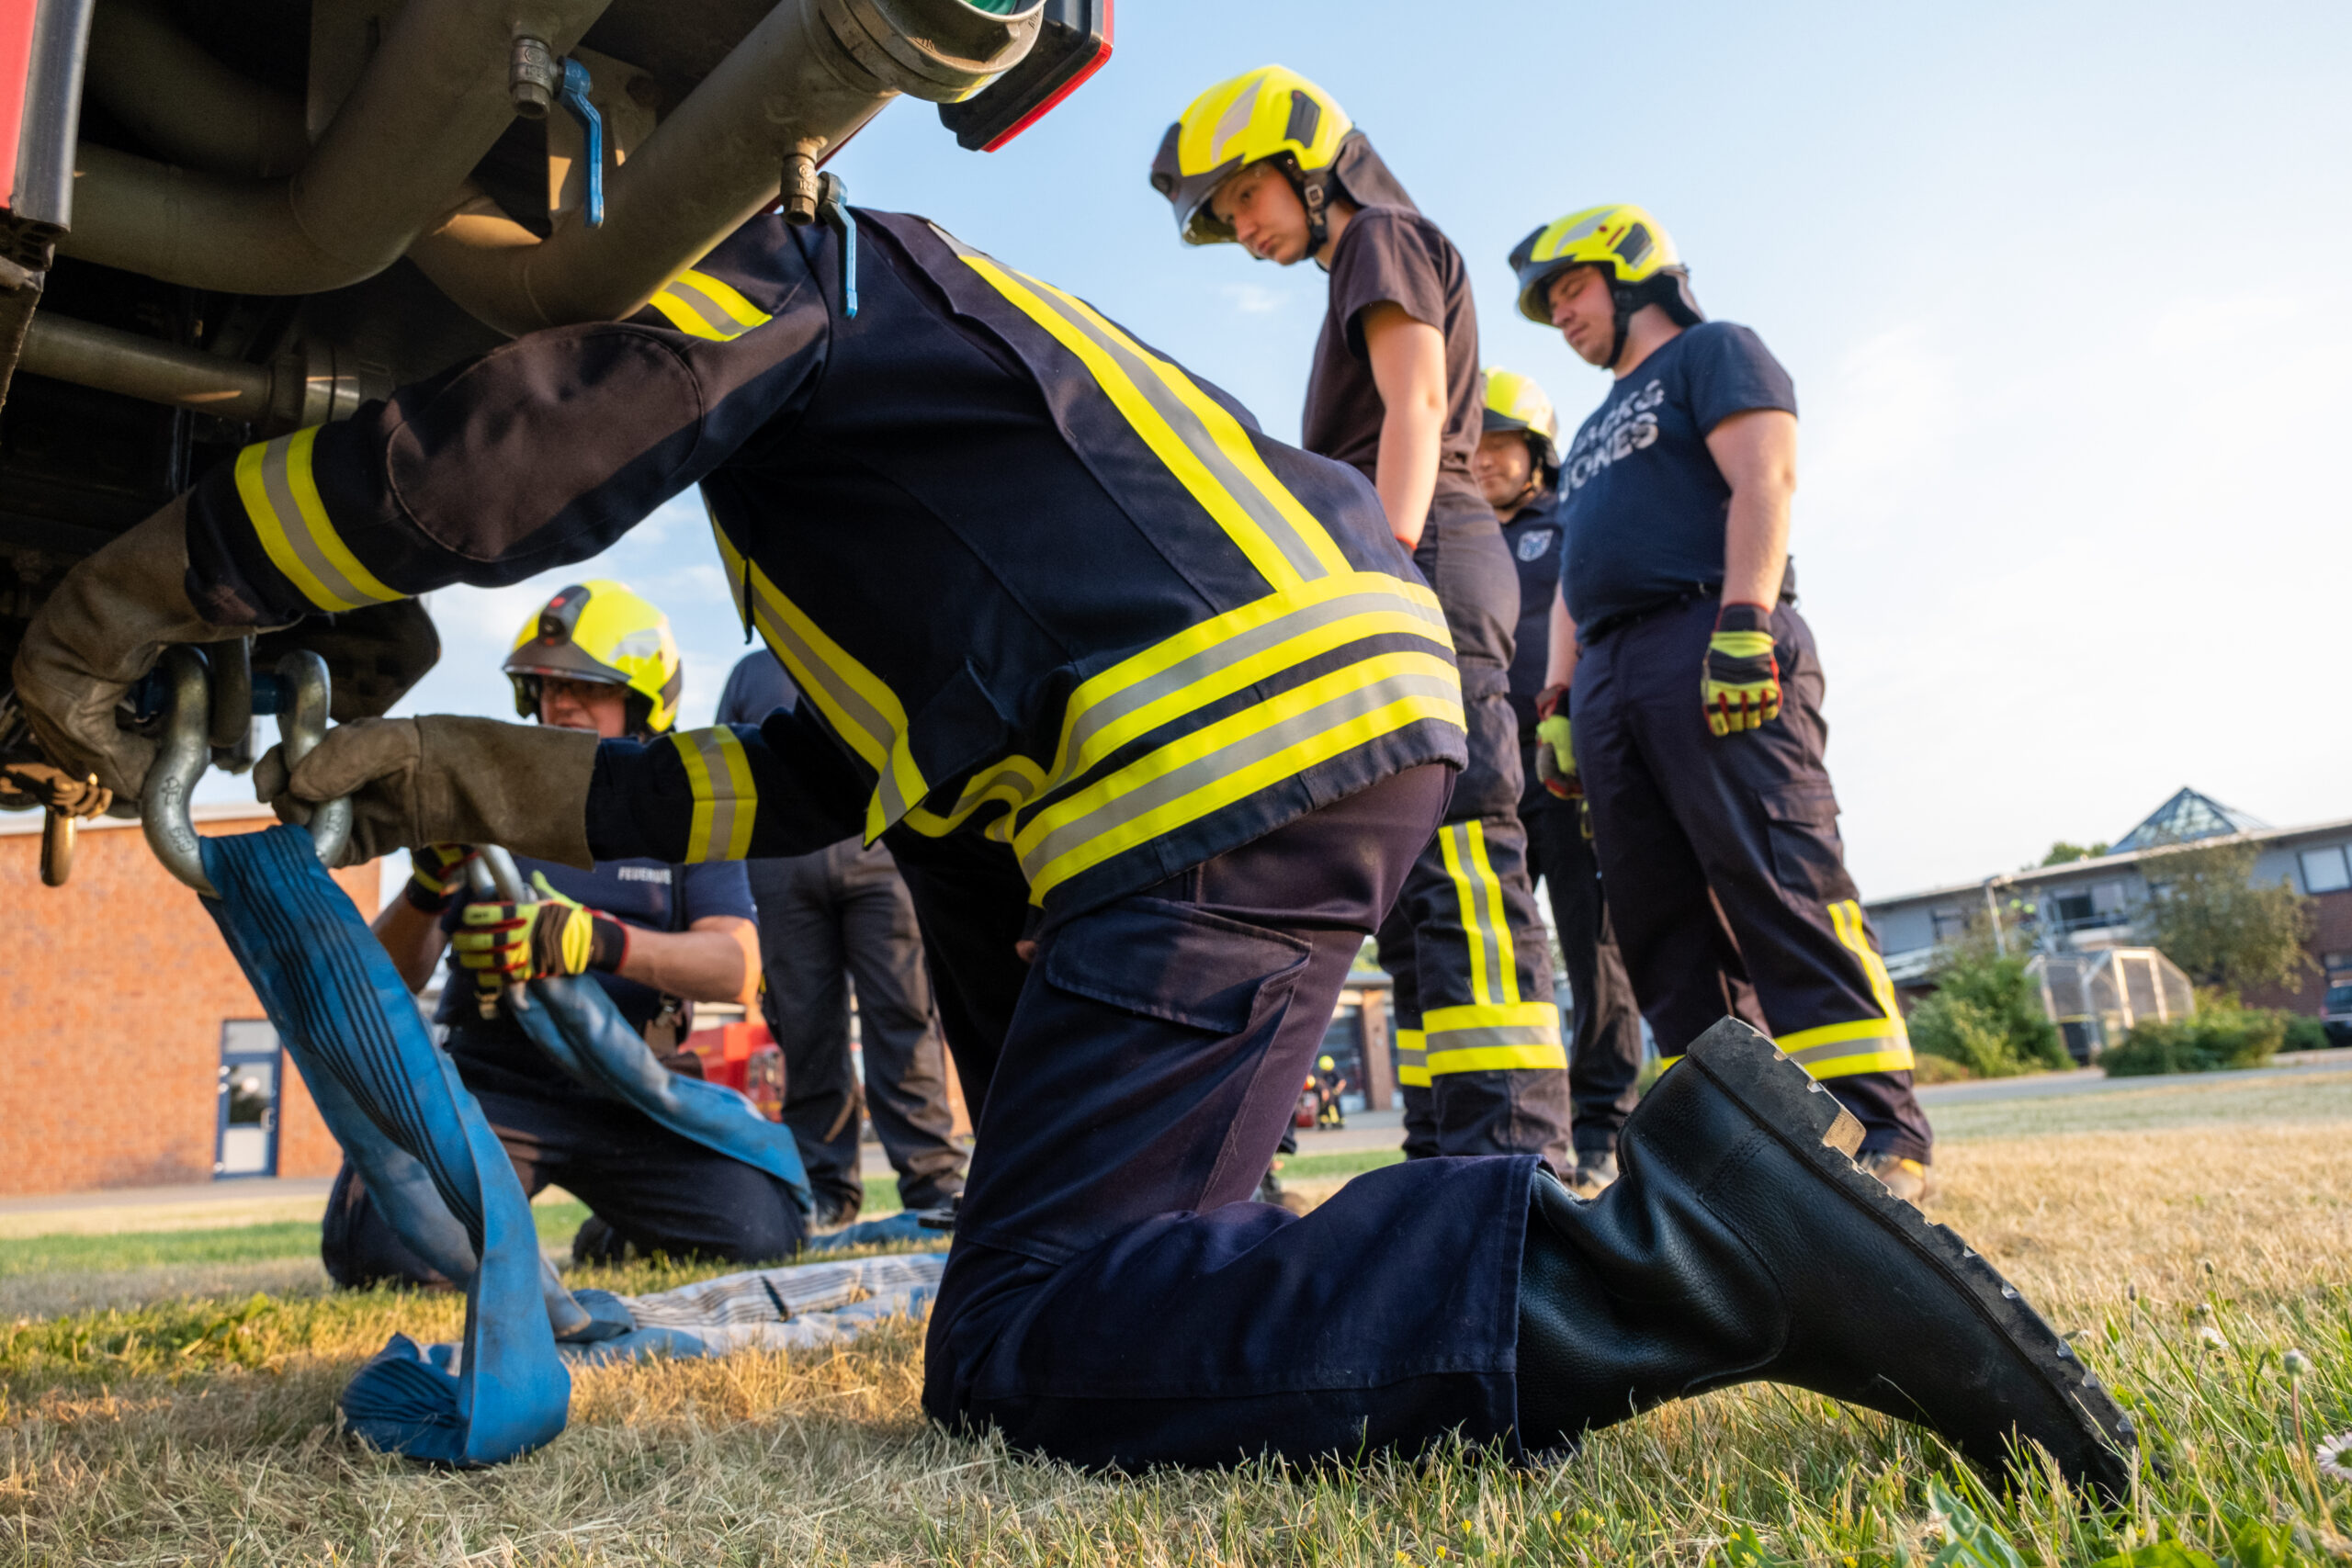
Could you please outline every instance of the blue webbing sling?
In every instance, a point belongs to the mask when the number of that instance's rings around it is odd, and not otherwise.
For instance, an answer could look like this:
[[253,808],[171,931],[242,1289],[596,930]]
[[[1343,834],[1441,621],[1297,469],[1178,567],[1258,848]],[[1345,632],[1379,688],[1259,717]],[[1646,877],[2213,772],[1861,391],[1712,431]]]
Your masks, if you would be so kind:
[[[351,1427],[372,1446],[451,1465],[481,1465],[516,1457],[552,1439],[563,1427],[570,1387],[554,1344],[600,1342],[638,1328],[624,1304],[604,1291],[567,1292],[539,1252],[526,1199],[500,1143],[444,1052],[435,1047],[391,962],[298,828],[200,841],[205,872],[220,897],[203,900],[266,1006],[322,1116],[394,1230],[430,1265],[467,1287],[468,1317],[458,1372],[450,1374],[400,1334],[347,1386],[340,1402]],[[547,979],[530,983],[531,1005],[514,1010],[528,1036],[571,1077],[681,1134],[778,1178],[805,1214],[812,1207],[808,1179],[792,1135],[730,1089],[669,1073],[593,980]]]
[[[465,1468],[509,1461],[549,1442],[566,1425],[570,1383],[543,1296],[541,1255],[528,1203],[503,1148],[445,1055],[437,1049],[390,959],[321,863],[306,830],[292,826],[201,841],[203,869],[220,897],[204,900],[303,1076],[336,1128],[381,1162],[381,1145],[357,1131],[352,1112],[419,1166],[477,1260],[463,1278],[467,1303],[461,1370],[453,1375],[431,1364],[407,1336],[398,1336],[350,1382],[339,1401],[354,1431],[375,1447]],[[386,1173],[399,1197],[416,1198],[414,1175],[402,1167]],[[448,1257],[455,1237],[444,1229],[428,1243]]]

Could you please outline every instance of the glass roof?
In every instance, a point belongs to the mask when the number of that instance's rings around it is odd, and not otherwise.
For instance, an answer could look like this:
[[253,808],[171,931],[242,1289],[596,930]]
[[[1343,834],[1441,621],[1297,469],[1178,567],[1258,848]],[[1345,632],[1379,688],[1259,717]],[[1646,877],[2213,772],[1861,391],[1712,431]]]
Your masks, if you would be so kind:
[[2113,846],[2109,852],[2121,853],[2143,851],[2162,845],[2266,828],[2269,825],[2245,813],[2231,808],[2192,789],[2184,787]]

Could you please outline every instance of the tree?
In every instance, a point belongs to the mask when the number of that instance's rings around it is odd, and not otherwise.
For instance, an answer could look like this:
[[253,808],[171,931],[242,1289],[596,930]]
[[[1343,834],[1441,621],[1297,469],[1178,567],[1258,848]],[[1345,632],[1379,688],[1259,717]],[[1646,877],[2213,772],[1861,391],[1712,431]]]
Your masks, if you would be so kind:
[[2078,845],[2067,840],[2059,840],[2054,842],[2039,864],[2041,868],[2101,857],[2108,852],[2109,846],[2107,841],[2098,841],[2086,845]]
[[2136,925],[2148,940],[2179,965],[2198,986],[2233,997],[2249,986],[2296,984],[2303,973],[2319,968],[2303,948],[2310,928],[2309,900],[2285,881],[2260,886],[2252,881],[2259,849],[2241,838],[2165,849],[2143,862],[2141,868],[2154,896],[2136,911]]
[[1961,1063],[1978,1077],[2004,1077],[2073,1066],[2058,1030],[2041,1011],[2037,987],[2027,978],[2023,958],[1996,955],[1989,942],[1972,934],[1948,949],[1935,991],[1914,1008],[1906,1022],[1915,1048]]

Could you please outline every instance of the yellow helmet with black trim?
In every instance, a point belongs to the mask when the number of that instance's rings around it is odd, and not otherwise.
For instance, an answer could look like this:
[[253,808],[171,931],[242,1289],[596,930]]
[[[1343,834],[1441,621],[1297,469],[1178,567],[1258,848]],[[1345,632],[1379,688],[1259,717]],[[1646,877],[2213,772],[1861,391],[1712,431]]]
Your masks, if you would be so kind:
[[1483,432],[1519,431],[1527,436],[1540,470],[1555,471],[1560,465],[1557,453],[1558,420],[1555,407],[1540,385],[1527,375],[1490,367],[1484,371]]
[[662,734],[674,727],[683,683],[683,664],[668,617],[658,608],[617,581],[594,580],[563,588],[522,628],[503,668],[513,683],[518,715],[534,718],[539,711],[540,682],[545,677],[624,686],[628,689],[628,728],[632,733]]
[[1265,65],[1217,84],[1197,96],[1166,133],[1149,175],[1153,186],[1172,204],[1182,239],[1193,245],[1233,242],[1236,235],[1209,210],[1210,197],[1226,179],[1250,164],[1280,159],[1306,207],[1316,248],[1319,248],[1331,183],[1343,146],[1354,133],[1352,121],[1330,94],[1299,73],[1279,65]]
[[1622,353],[1631,314],[1645,304],[1659,304],[1679,325],[1689,327],[1706,320],[1689,285],[1689,274],[1669,234],[1644,209],[1627,203],[1580,209],[1541,225],[1514,246],[1508,259],[1519,284],[1518,307],[1521,315],[1542,325],[1553,324],[1548,296],[1551,281],[1572,267],[1593,265],[1605,270],[1615,305],[1616,334],[1608,364],[1613,365]]

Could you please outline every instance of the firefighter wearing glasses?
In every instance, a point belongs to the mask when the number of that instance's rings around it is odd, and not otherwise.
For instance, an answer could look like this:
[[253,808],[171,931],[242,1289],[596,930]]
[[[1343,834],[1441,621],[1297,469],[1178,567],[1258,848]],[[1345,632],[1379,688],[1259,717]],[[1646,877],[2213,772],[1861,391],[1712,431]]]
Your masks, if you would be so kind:
[[[692,1001],[740,1001],[759,984],[754,907],[743,865],[682,864],[644,857],[602,860],[591,869],[517,856],[517,869],[542,892],[541,902],[519,906],[469,897],[465,870],[469,846],[442,843],[416,850],[410,881],[373,926],[410,986],[421,989],[447,949],[449,960],[438,1015],[453,1061],[504,1145],[528,1194],[554,1183],[578,1195],[593,1211],[574,1242],[575,1258],[616,1261],[625,1249],[751,1263],[789,1256],[800,1246],[806,1223],[789,1190],[773,1177],[688,1140],[560,1074],[494,999],[502,984],[548,975],[589,975],[673,1070],[701,1070],[678,1046]],[[519,716],[558,731],[647,740],[674,729],[684,670],[669,620],[658,607],[616,581],[591,580],[564,587],[522,626],[504,665]],[[348,1286],[386,1279],[435,1283],[430,1267],[406,1248],[346,1165],[329,1206],[322,1248],[331,1275]]]
[[1844,862],[1825,757],[1824,677],[1810,629],[1797,611],[1786,546],[1795,472],[1796,407],[1792,379],[1749,329],[1703,319],[1671,238],[1643,209],[1614,205],[1571,213],[1539,227],[1510,253],[1522,316],[1557,328],[1578,355],[1615,378],[1565,454],[1560,487],[1566,540],[1545,684],[1572,694],[1543,724],[1546,772],[1581,779],[1621,951],[1661,1051],[1670,1058],[1724,1013],[1744,1009],[1862,1122],[1864,1163],[1901,1197],[1924,1197],[1932,1134],[1912,1090],[1913,1055],[1893,987]]
[[1380,961],[1393,977],[1408,1156],[1536,1152],[1564,1174],[1573,1169],[1566,1063],[1518,807],[1522,780],[1516,724],[1507,696],[1518,592],[1510,555],[1471,468],[1481,430],[1476,320],[1464,262],[1449,240],[1419,211],[1334,99],[1297,73],[1270,65],[1204,91],[1168,130],[1150,174],[1187,243],[1238,243],[1256,258],[1286,265],[1311,259],[1329,272],[1329,304],[1306,391],[1303,442],[1311,450],[1352,465],[1375,485],[1392,530],[1436,592],[1460,662],[1470,757],[1442,826],[1377,935]]
[[1635,1103],[1643,1045],[1637,1008],[1610,923],[1584,805],[1558,777],[1545,779],[1536,753],[1538,724],[1556,706],[1559,694],[1544,687],[1551,607],[1558,591],[1562,533],[1558,513],[1557,417],[1549,398],[1532,377],[1491,367],[1484,373],[1484,418],[1473,470],[1501,525],[1503,538],[1519,573],[1519,613],[1509,688],[1528,780],[1518,810],[1527,834],[1531,875],[1541,880],[1551,910],[1574,1005],[1575,1029],[1568,1066],[1576,1165],[1566,1182],[1581,1196],[1591,1197],[1617,1177],[1617,1136]]
[[[638,740],[448,716],[341,725],[295,767],[265,756],[255,784],[287,809],[350,794],[355,858],[400,843],[489,841],[573,864],[638,854],[667,863],[808,852],[853,834],[888,842],[915,897],[950,1044],[979,1124],[958,1226],[927,1329],[925,1409],[1070,1462],[1129,1466],[1412,1451],[1457,1437],[1536,1453],[1689,1389],[1775,1377],[1926,1419],[1984,1464],[2039,1440],[2070,1477],[2114,1492],[2130,1477],[2122,1415],[1991,1269],[1852,1168],[1837,1108],[1751,1032],[1729,1021],[1662,1083],[1625,1128],[1625,1174],[1593,1203],[1573,1200],[1532,1155],[1405,1162],[1356,1179],[1306,1218],[1251,1201],[1358,952],[1429,840],[1464,756],[1463,706],[1443,619],[1359,472],[1265,438],[1242,409],[1078,299],[915,217],[856,209],[854,265],[843,234],[755,218],[629,321],[536,333],[318,430],[262,443],[73,570],[25,634],[16,691],[55,764],[136,794],[149,743],[116,726],[118,702],[157,648],[462,581],[492,585],[597,551],[685,487],[700,484],[732,590],[806,698],[763,722]],[[1884,1287],[1860,1313],[1853,1280]]]

